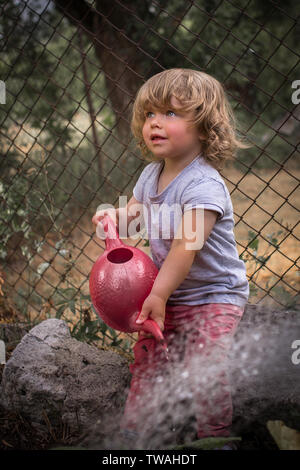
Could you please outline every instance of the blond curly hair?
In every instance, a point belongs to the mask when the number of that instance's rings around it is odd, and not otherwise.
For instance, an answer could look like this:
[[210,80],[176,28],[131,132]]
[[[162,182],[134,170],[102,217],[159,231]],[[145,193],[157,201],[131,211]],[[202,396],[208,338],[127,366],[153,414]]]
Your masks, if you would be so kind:
[[235,121],[233,113],[221,83],[213,77],[203,72],[190,69],[175,68],[164,71],[153,76],[146,82],[142,86],[138,92],[133,107],[131,129],[134,136],[142,153],[147,160],[160,160],[151,154],[143,139],[142,131],[145,120],[145,110],[150,107],[158,110],[166,109],[170,106],[171,98],[174,97],[181,102],[183,112],[195,111],[193,124],[199,128],[199,139],[201,139],[203,157],[218,170],[222,169],[226,161],[234,158],[237,149],[250,147],[247,144],[237,138]]

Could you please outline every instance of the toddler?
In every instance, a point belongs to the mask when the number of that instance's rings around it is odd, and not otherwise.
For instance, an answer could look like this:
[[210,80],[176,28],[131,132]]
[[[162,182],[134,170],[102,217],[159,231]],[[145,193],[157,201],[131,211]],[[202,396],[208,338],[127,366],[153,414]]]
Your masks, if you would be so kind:
[[[234,221],[231,199],[227,188],[219,172],[227,160],[233,158],[236,149],[246,147],[236,136],[233,116],[221,84],[214,78],[203,72],[179,68],[164,71],[150,78],[139,90],[133,108],[132,131],[144,156],[152,161],[143,170],[133,190],[133,195],[126,208],[116,210],[117,224],[125,210],[128,224],[140,214],[131,210],[139,204],[142,208],[153,260],[159,271],[151,292],[145,300],[137,322],[142,323],[149,317],[156,321],[163,332],[169,349],[169,361],[165,357],[160,346],[154,338],[142,331],[134,347],[135,362],[130,367],[132,378],[121,427],[133,437],[141,434],[146,424],[146,408],[157,377],[167,377],[167,366],[184,371],[193,401],[192,409],[196,420],[195,438],[231,436],[232,406],[228,375],[227,358],[233,336],[243,313],[249,292],[244,263],[239,259],[234,236]],[[102,211],[96,213],[92,220],[96,226],[105,215]],[[176,390],[167,390],[169,395],[176,394]],[[154,433],[159,434],[159,425]]]

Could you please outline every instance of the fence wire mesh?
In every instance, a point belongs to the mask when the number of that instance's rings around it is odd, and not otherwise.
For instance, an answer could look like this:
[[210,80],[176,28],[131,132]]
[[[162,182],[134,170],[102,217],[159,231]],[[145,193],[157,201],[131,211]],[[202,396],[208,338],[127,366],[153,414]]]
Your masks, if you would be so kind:
[[[299,282],[299,178],[300,92],[299,43],[300,35],[298,2],[289,1],[229,0],[143,0],[112,0],[20,1],[1,1],[0,32],[1,54],[0,58],[1,168],[0,201],[1,206],[0,245],[2,298],[1,309],[2,321],[9,321],[13,311],[23,320],[40,321],[49,317],[64,318],[71,324],[73,336],[129,350],[134,336],[123,335],[105,326],[97,317],[90,303],[88,279],[93,264],[104,248],[103,242],[95,237],[91,219],[98,205],[104,203],[118,204],[119,196],[129,196],[140,172],[147,163],[139,153],[130,132],[131,106],[139,86],[153,74],[171,67],[185,67],[205,71],[219,79],[224,86],[237,119],[240,134],[246,137],[252,147],[239,151],[234,163],[226,166],[222,173],[233,200],[236,238],[240,256],[245,262],[251,289],[250,303],[270,302],[283,307],[295,308],[298,302]],[[128,241],[149,254],[149,248],[144,239]]]

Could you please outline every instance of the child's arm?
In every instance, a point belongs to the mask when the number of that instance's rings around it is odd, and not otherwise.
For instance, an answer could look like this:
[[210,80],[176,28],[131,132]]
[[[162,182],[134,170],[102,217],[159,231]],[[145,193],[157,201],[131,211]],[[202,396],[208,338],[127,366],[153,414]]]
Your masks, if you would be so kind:
[[[200,212],[196,209],[184,213],[182,220],[183,235],[181,239],[174,238],[169,252],[156,278],[149,296],[146,298],[137,322],[142,323],[149,317],[156,321],[163,332],[164,327],[165,309],[166,303],[169,297],[172,293],[185,279],[190,269],[197,251],[202,248],[208,237],[216,221],[218,214],[214,211],[204,210],[203,219],[199,216]],[[203,229],[201,240],[196,243],[199,236],[199,220],[201,223],[200,230]],[[186,228],[191,226],[193,232],[198,234],[191,238],[191,231]],[[191,243],[195,244],[193,249]]]

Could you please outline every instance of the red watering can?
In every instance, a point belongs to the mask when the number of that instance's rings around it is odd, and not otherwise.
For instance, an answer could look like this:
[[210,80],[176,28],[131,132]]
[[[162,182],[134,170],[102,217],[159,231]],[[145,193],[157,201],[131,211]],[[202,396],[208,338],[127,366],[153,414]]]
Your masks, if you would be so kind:
[[149,332],[166,348],[163,335],[159,327],[155,321],[151,319],[147,319],[142,325],[135,322],[139,315],[145,299],[149,295],[158,272],[157,268],[149,256],[139,249],[125,244],[120,239],[115,225],[112,219],[107,215],[101,221],[106,236],[105,240],[106,248],[104,252],[96,261],[93,267],[90,275],[89,284],[91,299],[96,311],[102,320],[109,326],[119,331],[126,332],[135,332],[141,330]]

